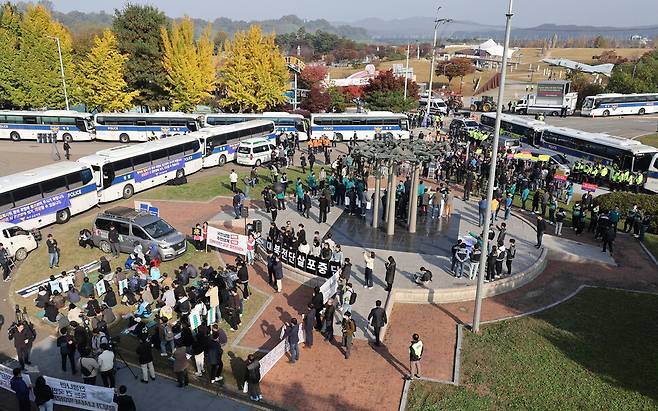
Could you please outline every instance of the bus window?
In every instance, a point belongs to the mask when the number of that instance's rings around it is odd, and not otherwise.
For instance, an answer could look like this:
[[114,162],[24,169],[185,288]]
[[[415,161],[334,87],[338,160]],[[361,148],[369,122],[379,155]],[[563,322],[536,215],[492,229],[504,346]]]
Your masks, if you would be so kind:
[[75,125],[76,123],[76,119],[73,117],[60,117],[58,118],[59,124],[66,125]]
[[168,148],[169,159],[176,159],[184,157],[185,150],[185,146],[181,144]]
[[6,192],[7,193],[0,193],[0,212],[3,212],[13,208],[13,204],[10,193]]
[[401,130],[407,131],[409,129],[408,124],[408,120],[406,119],[402,119],[400,123]]
[[23,122],[26,124],[38,124],[38,120],[36,116],[24,116],[23,118]]
[[87,124],[84,119],[80,118],[76,118],[75,120],[75,124],[76,128],[83,132],[88,131]]
[[146,154],[138,155],[132,159],[133,167],[135,170],[147,167],[151,165],[151,161],[150,154]]
[[16,124],[21,124],[24,122],[22,116],[12,115],[7,115],[6,117],[6,121],[7,123]]
[[114,164],[107,164],[103,167],[102,180],[102,185],[104,189],[106,189],[110,187],[116,175],[116,173],[113,168]]
[[120,160],[113,163],[112,164],[112,169],[117,176],[129,173],[133,170],[131,159],[123,159],[125,160]]
[[41,189],[38,183],[23,187],[15,190],[13,195],[15,204],[16,208],[17,207],[31,203],[38,200],[42,198]]
[[67,184],[65,176],[61,176],[55,178],[44,181],[41,184],[42,190],[45,197],[51,196],[62,193],[67,191]]
[[162,149],[151,153],[151,159],[153,163],[160,163],[166,161],[168,157],[168,154],[166,149]]

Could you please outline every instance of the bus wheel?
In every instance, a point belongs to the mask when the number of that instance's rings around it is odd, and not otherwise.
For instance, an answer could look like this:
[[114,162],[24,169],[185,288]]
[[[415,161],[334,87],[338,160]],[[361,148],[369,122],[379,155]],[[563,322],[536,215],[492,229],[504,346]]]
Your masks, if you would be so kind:
[[183,169],[178,169],[176,172],[176,179],[180,179],[184,177],[185,175],[185,170]]
[[28,254],[26,249],[22,247],[17,250],[16,251],[14,256],[17,261],[24,261]]
[[64,134],[63,135],[63,141],[65,142],[69,142],[69,143],[73,141],[71,134],[67,133],[66,133]]
[[125,199],[129,199],[134,193],[134,188],[132,185],[128,184],[123,189],[123,198]]
[[59,224],[63,224],[69,221],[69,220],[71,216],[70,210],[67,208],[60,210],[56,213],[56,222]]
[[21,140],[21,138],[18,132],[14,131],[13,130],[10,134],[10,138],[11,140],[16,142]]
[[219,159],[218,165],[221,167],[225,165],[226,163],[226,157],[225,155],[221,155]]
[[111,247],[108,241],[103,240],[99,243],[99,247],[101,251],[107,254],[109,254],[111,251]]
[[119,141],[124,144],[129,142],[130,140],[129,136],[125,133],[122,133],[119,137]]
[[606,117],[610,115],[610,114],[609,110],[605,110],[602,114],[605,118]]
[[644,115],[645,113],[645,109],[643,108],[641,108],[638,112],[639,115]]
[[553,111],[552,113],[551,111],[551,116],[556,117],[557,117],[559,113],[557,111]]
[[257,161],[256,159],[255,165],[256,167],[260,167],[261,165],[261,161],[259,158]]

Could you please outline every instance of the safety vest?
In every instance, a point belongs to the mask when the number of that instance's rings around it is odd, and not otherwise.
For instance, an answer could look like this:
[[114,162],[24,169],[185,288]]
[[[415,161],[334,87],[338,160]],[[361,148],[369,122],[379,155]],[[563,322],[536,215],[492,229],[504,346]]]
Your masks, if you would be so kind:
[[603,167],[600,172],[601,177],[606,177],[608,175],[609,171],[610,170],[606,167]]
[[644,178],[643,174],[639,173],[636,178],[636,184],[638,185],[642,185]]

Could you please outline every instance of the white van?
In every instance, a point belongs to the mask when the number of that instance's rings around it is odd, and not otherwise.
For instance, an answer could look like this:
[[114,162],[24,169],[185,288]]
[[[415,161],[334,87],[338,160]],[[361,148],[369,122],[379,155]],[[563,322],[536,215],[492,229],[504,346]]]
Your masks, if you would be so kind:
[[255,138],[251,138],[240,141],[236,157],[236,162],[241,165],[260,166],[262,163],[271,162],[271,151],[277,148],[272,144],[272,140],[265,138],[257,137]]
[[37,248],[37,240],[32,232],[23,229],[17,225],[5,222],[0,222],[0,242],[8,252],[9,256],[14,258],[18,261],[21,261],[25,259],[29,253]]

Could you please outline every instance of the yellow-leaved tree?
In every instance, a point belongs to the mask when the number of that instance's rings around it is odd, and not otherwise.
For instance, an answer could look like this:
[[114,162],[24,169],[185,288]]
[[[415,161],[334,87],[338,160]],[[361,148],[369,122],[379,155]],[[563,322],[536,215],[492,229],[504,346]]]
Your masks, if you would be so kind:
[[101,111],[125,111],[133,106],[133,99],[140,93],[136,91],[128,91],[128,86],[124,76],[127,56],[120,53],[116,37],[112,31],[106,29],[101,37],[95,36],[94,45],[80,64],[77,95],[80,101],[86,105],[88,111],[96,110]]
[[236,111],[263,111],[277,106],[285,102],[288,98],[283,94],[287,91],[289,76],[284,57],[276,46],[274,34],[264,36],[259,26],[253,24],[248,31],[235,33],[233,41],[227,40],[225,44],[225,60],[220,70],[220,80],[225,96],[220,102],[223,107]]
[[172,109],[190,112],[202,101],[211,97],[211,92],[215,89],[216,79],[216,58],[214,54],[214,44],[211,37],[211,28],[209,24],[195,43],[194,36],[194,25],[189,17],[184,17],[179,24],[174,22],[170,34],[165,26],[160,29],[163,42],[163,66],[166,72],[168,84],[167,88],[171,95],[172,103]]

